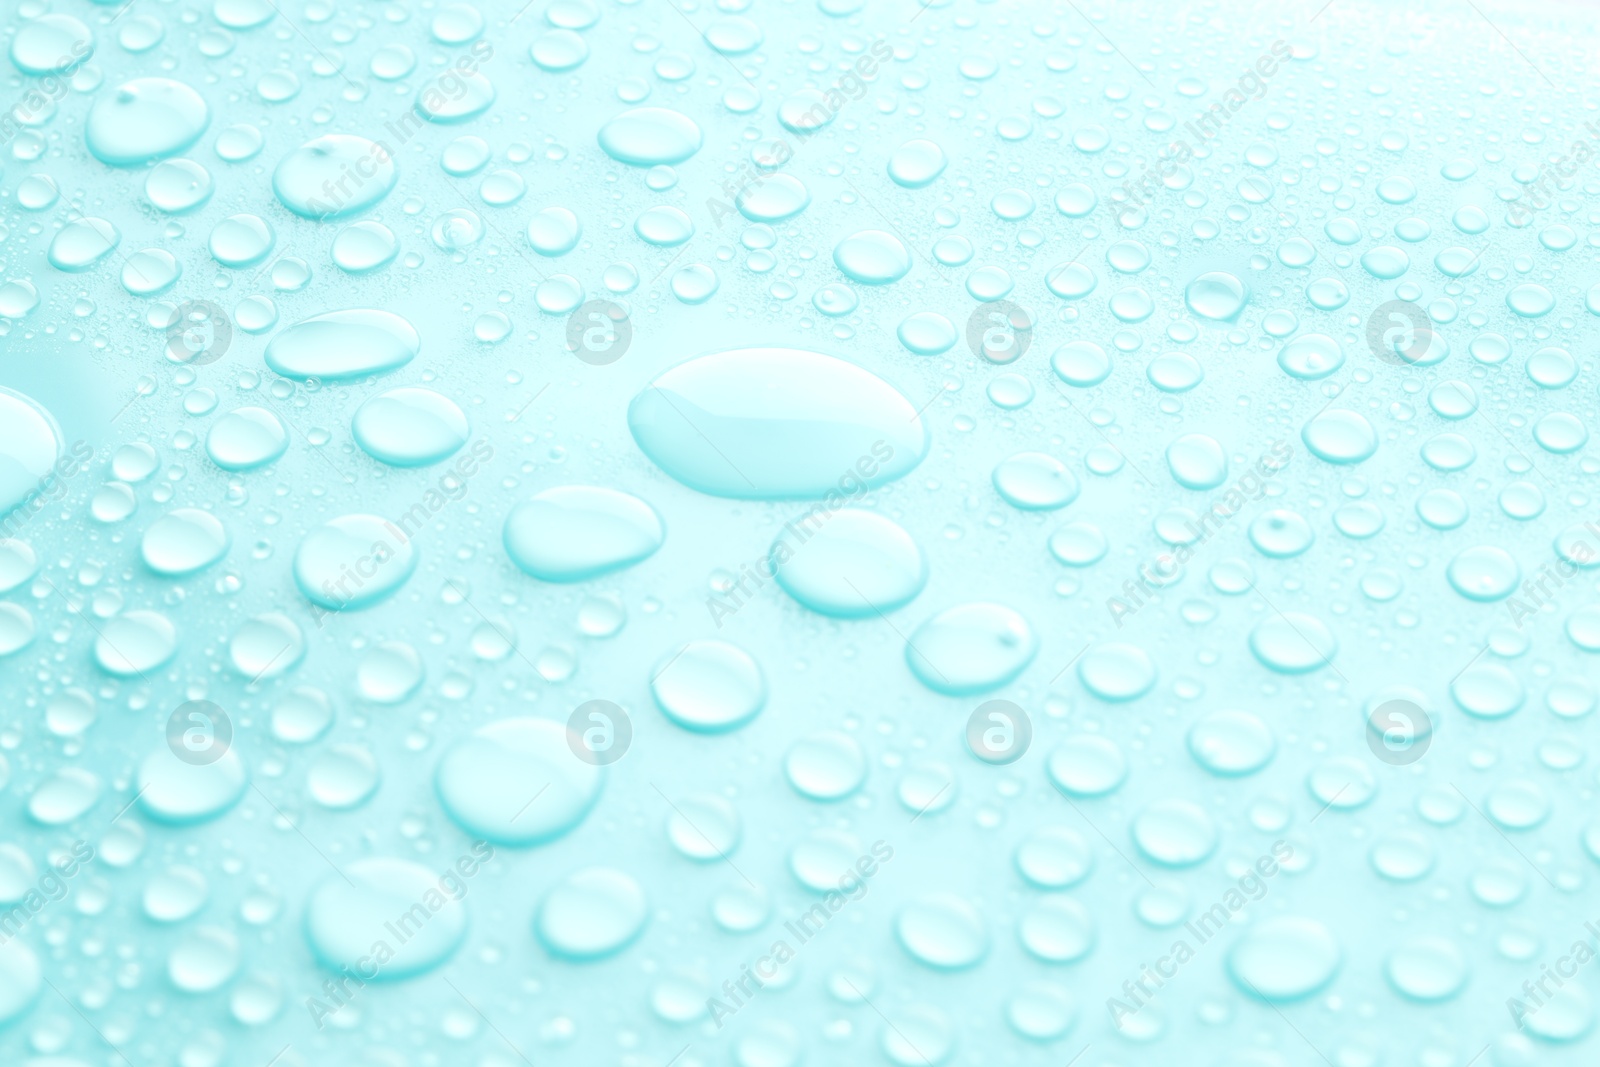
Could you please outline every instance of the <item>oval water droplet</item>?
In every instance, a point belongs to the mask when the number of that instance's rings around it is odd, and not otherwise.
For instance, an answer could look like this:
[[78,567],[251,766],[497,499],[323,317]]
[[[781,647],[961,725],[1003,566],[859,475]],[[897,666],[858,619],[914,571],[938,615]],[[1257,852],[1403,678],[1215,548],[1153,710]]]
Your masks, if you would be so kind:
[[1228,972],[1243,992],[1270,1002],[1281,1003],[1297,1000],[1315,993],[1329,982],[1340,965],[1341,951],[1333,933],[1319,920],[1295,916],[1273,916],[1256,922],[1235,944],[1228,956]]
[[666,531],[659,515],[645,500],[611,489],[587,486],[562,486],[545,490],[512,509],[505,522],[503,540],[508,554],[521,571],[547,582],[580,582],[630,567],[652,556],[662,545]]
[[623,113],[603,125],[598,132],[598,144],[609,155],[620,162],[639,167],[681,163],[696,153],[702,145],[701,130],[689,117],[672,109],[656,107],[641,107]]
[[704,493],[745,499],[827,499],[831,506],[906,475],[923,459],[930,439],[914,404],[886,382],[852,363],[810,351],[770,347],[734,350],[696,358],[666,371],[633,399],[628,411],[629,428],[641,449],[673,478]]
[[928,570],[921,548],[901,526],[879,513],[859,509],[846,509],[831,513],[808,513],[786,525],[769,550],[770,566],[779,585],[799,603],[823,615],[841,618],[859,618],[895,610],[915,598],[926,583]]
[[274,169],[271,186],[279,201],[295,215],[319,221],[341,218],[367,210],[383,200],[398,182],[398,167],[385,145],[353,134],[329,134],[314,139],[286,154]]
[[379,516],[352,513],[329,521],[309,531],[296,550],[292,571],[299,589],[314,604],[331,611],[353,610],[372,606],[393,595],[409,579],[417,564],[417,555],[412,542],[400,529]]
[[937,692],[955,696],[985,693],[1008,683],[1024,670],[1038,653],[1039,641],[1033,629],[1020,613],[1001,604],[978,602],[950,607],[923,622],[907,640],[906,659],[913,673],[925,685]]
[[209,109],[200,94],[184,83],[161,77],[143,77],[126,82],[113,91],[101,93],[90,108],[85,123],[85,139],[90,152],[104,164],[122,167],[138,166],[180,153],[197,141],[209,122]]
[[511,718],[495,721],[454,742],[439,761],[434,783],[443,809],[464,830],[499,845],[523,847],[554,840],[575,828],[594,806],[604,781],[600,767],[575,758],[564,725],[547,719]]
[[263,357],[269,367],[282,376],[299,380],[341,381],[389,373],[409,363],[420,352],[421,338],[410,322],[391,312],[366,309],[329,311],[304,320],[279,332],[267,345]]
[[643,929],[647,916],[647,899],[638,882],[623,872],[603,867],[588,867],[568,875],[549,890],[540,903],[533,925],[541,942],[553,955],[570,960],[593,961],[615,954],[634,940]]
[[358,445],[372,457],[392,466],[408,468],[431,465],[451,456],[465,444],[469,434],[468,419],[457,404],[433,390],[416,387],[401,387],[384,392],[366,401],[358,410],[351,422],[352,434]]
[[766,700],[766,683],[758,663],[744,650],[727,642],[711,639],[698,639],[689,642],[664,658],[654,671],[650,686],[653,697],[664,714],[679,726],[698,732],[717,733],[738,729],[760,712]]
[[[411,861],[371,855],[343,865],[342,873],[328,877],[311,893],[306,906],[304,936],[320,963],[337,973],[354,973],[364,981],[393,981],[428,972],[452,957],[465,936],[467,925],[466,905],[443,885],[440,873]],[[397,921],[405,931],[403,938],[389,930]],[[478,860],[467,858],[475,871]]]

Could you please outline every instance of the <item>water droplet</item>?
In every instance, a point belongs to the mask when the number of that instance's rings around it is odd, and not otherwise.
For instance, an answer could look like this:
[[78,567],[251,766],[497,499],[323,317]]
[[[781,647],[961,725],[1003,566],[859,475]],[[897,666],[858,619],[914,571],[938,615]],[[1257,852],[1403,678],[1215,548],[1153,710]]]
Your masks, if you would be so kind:
[[1291,612],[1266,618],[1252,630],[1249,639],[1250,650],[1262,664],[1275,671],[1291,674],[1304,673],[1329,665],[1338,648],[1338,641],[1322,621],[1308,614]]
[[[332,875],[313,891],[306,905],[305,936],[318,961],[335,972],[354,972],[364,981],[392,981],[426,973],[450,958],[463,940],[467,925],[466,907],[437,872],[413,862],[387,857],[368,857],[344,864],[342,875]],[[405,932],[403,939],[388,928],[393,923]],[[462,857],[476,871],[478,860]]]
[[1188,732],[1188,747],[1196,761],[1215,774],[1226,776],[1249,775],[1261,769],[1272,759],[1276,746],[1271,730],[1259,717],[1244,711],[1226,710],[1211,713],[1197,721]]
[[758,664],[747,652],[729,643],[712,639],[699,639],[689,642],[663,660],[651,682],[652,695],[663,712],[678,725],[697,732],[716,733],[738,729],[758,714],[766,701],[766,683]]
[[221,522],[211,513],[195,508],[179,508],[159,518],[147,528],[141,540],[141,557],[152,571],[167,577],[182,577],[198,572],[220,560],[229,547],[229,537]]
[[871,511],[849,508],[828,514],[806,514],[788,525],[770,547],[770,565],[780,586],[798,602],[817,613],[840,618],[858,618],[895,610],[918,596],[927,580],[927,565],[919,546],[903,528],[888,518]]
[[435,464],[452,455],[467,442],[469,428],[466,416],[452,400],[434,391],[416,387],[403,387],[386,391],[366,401],[351,420],[352,434],[359,446],[372,457],[392,466],[408,468]]
[[699,357],[670,369],[634,398],[627,414],[630,428],[641,449],[673,478],[704,493],[747,499],[849,499],[910,472],[924,457],[930,439],[915,406],[886,382],[851,363],[816,353],[784,348],[754,348]]
[[389,373],[409,363],[420,352],[420,336],[411,324],[394,313],[376,310],[359,309],[328,312],[308,318],[281,331],[269,342],[263,355],[267,365],[280,375],[300,380],[342,381]]
[[94,655],[97,663],[108,673],[121,677],[139,676],[164,666],[175,654],[177,647],[177,630],[165,616],[152,611],[135,610],[116,617],[103,625],[94,646]]
[[1318,920],[1294,916],[1274,916],[1256,922],[1235,944],[1228,957],[1229,973],[1243,992],[1276,1003],[1294,1001],[1315,993],[1329,982],[1338,968],[1342,957],[1338,943],[1331,931]]
[[643,890],[633,878],[612,868],[589,867],[570,874],[548,891],[539,906],[534,925],[541,942],[553,955],[574,960],[597,960],[618,952],[640,934],[647,918],[647,902]]
[[1077,479],[1065,465],[1053,457],[1039,452],[1022,452],[1003,460],[993,471],[992,481],[997,492],[1012,506],[1025,510],[1055,510],[1067,505],[1077,498],[1080,488]]
[[911,269],[911,254],[904,244],[894,235],[882,230],[861,230],[841,240],[834,249],[833,258],[838,269],[851,279],[865,285],[883,285],[898,281]]
[[1232,322],[1244,308],[1248,298],[1246,289],[1239,279],[1226,272],[1217,271],[1202,274],[1189,284],[1185,291],[1185,299],[1191,311],[1205,318],[1217,321]]
[[915,960],[937,970],[958,970],[976,965],[987,953],[989,941],[985,925],[977,910],[960,898],[947,892],[921,897],[905,905],[895,919],[895,933],[901,945]]
[[[280,202],[296,215],[316,220],[338,219],[367,210],[383,200],[397,183],[399,172],[394,159],[382,144],[352,134],[329,134],[314,139],[285,155],[274,170],[272,180],[273,189]],[[353,183],[349,177],[353,174],[360,176]]]
[[598,144],[609,155],[620,162],[639,167],[681,163],[696,153],[702,145],[702,135],[699,127],[685,115],[667,108],[643,107],[625,112],[603,125],[598,132]]
[[1015,610],[999,604],[978,602],[958,605],[938,613],[920,625],[907,641],[906,657],[912,672],[931,690],[949,695],[971,695],[990,691],[1010,682],[1031,663],[1038,651],[1039,641],[1028,621]]
[[1103,700],[1118,702],[1134,700],[1148,692],[1154,685],[1157,675],[1155,663],[1143,649],[1128,643],[1105,643],[1090,649],[1078,660],[1077,671],[1080,682],[1093,694]]
[[247,471],[271,463],[283,455],[288,445],[288,431],[276,415],[264,408],[251,406],[237,409],[219,418],[208,431],[205,442],[206,453],[217,466],[229,471]]
[[742,187],[735,196],[735,206],[744,217],[754,222],[773,223],[790,219],[804,211],[811,201],[810,192],[800,180],[786,173],[778,173],[759,177],[751,183]]
[[901,322],[897,334],[902,344],[914,354],[926,356],[940,354],[950,349],[957,340],[956,328],[948,318],[936,312],[919,312],[911,315]]
[[568,833],[584,819],[598,798],[604,780],[600,767],[573,758],[563,725],[546,719],[512,718],[494,722],[453,743],[441,759],[434,779],[439,799],[447,814],[465,830],[497,844],[520,847],[544,843]]
[[861,787],[866,775],[866,757],[855,740],[848,735],[837,731],[826,731],[800,740],[791,745],[784,759],[785,774],[792,787],[803,796],[820,801],[837,801],[854,793]]
[[236,749],[230,747],[210,763],[198,764],[181,759],[164,744],[147,756],[140,766],[138,800],[141,810],[159,822],[180,825],[202,822],[218,817],[231,809],[242,796],[249,780],[246,768]]
[[943,149],[934,141],[923,139],[914,139],[904,143],[891,154],[887,168],[889,176],[898,184],[908,189],[920,189],[932,183],[945,171],[948,161]]
[[1047,762],[1046,771],[1053,784],[1065,794],[1078,797],[1096,797],[1115,791],[1127,778],[1127,759],[1113,740],[1097,734],[1078,734],[1063,741],[1052,753]]
[[293,566],[294,578],[302,593],[315,604],[332,611],[366,608],[392,596],[409,578],[417,565],[417,554],[411,541],[389,522],[375,515],[355,514],[335,518],[309,531],[296,550]]
[[1363,416],[1356,412],[1340,409],[1329,409],[1313,418],[1302,430],[1302,438],[1313,454],[1330,463],[1353,464],[1364,461],[1375,453],[1378,443],[1377,432]]
[[130,80],[111,92],[102,92],[89,110],[85,126],[86,143],[91,153],[104,164],[122,167],[138,166],[181,153],[196,141],[209,123],[209,109],[200,94],[185,84],[167,78],[147,77]]
[[662,545],[666,531],[658,513],[644,500],[615,490],[588,486],[563,486],[545,490],[512,509],[505,522],[503,538],[508,555],[522,571],[544,581],[563,582],[582,581],[630,567],[652,556]]
[[47,253],[48,262],[58,270],[68,273],[83,273],[91,269],[114,250],[120,242],[120,233],[112,223],[103,218],[81,217],[64,225],[50,243]]
[[1201,808],[1189,801],[1170,799],[1155,802],[1147,806],[1134,818],[1131,829],[1133,838],[1141,853],[1153,861],[1169,867],[1189,867],[1204,861],[1214,851],[1217,841],[1217,830],[1212,820]]
[[1496,546],[1477,546],[1460,551],[1451,561],[1446,572],[1450,585],[1464,597],[1477,601],[1495,601],[1503,599],[1512,592],[1520,581],[1520,569],[1512,556],[1503,549]]
[[1319,380],[1332,374],[1344,365],[1345,355],[1342,347],[1334,338],[1318,333],[1308,333],[1297,338],[1282,347],[1278,357],[1279,366],[1288,374],[1301,380]]

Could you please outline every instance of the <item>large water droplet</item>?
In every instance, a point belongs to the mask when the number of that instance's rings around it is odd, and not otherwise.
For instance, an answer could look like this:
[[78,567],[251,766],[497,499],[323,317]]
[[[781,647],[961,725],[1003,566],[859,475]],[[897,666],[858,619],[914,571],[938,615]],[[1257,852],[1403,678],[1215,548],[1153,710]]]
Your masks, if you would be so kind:
[[594,805],[603,784],[603,772],[599,767],[573,757],[564,725],[546,719],[514,718],[494,722],[453,743],[441,759],[434,779],[440,801],[447,814],[465,830],[500,845],[521,846],[541,844],[564,835],[580,823]]
[[237,409],[217,419],[207,434],[205,444],[207,454],[217,466],[229,471],[245,471],[269,464],[283,455],[288,445],[288,431],[275,414],[265,408],[252,406]]
[[351,420],[352,435],[363,450],[380,461],[396,467],[416,467],[437,463],[455,453],[467,440],[469,428],[466,416],[452,400],[432,390],[416,387],[401,387],[384,392],[366,401]]
[[613,158],[624,163],[640,167],[681,163],[697,152],[702,144],[702,132],[693,121],[678,111],[656,107],[642,107],[625,112],[603,125],[597,134],[600,147]]
[[36,954],[20,938],[12,937],[0,944],[0,1024],[6,1024],[26,1013],[37,997],[43,982],[42,968]]
[[729,731],[743,726],[761,710],[766,698],[766,683],[758,664],[747,652],[729,643],[712,639],[698,639],[689,642],[665,658],[656,669],[651,682],[652,695],[663,712],[677,724],[691,730],[710,733]]
[[247,771],[235,748],[226,748],[220,757],[208,763],[197,764],[182,760],[164,744],[149,754],[139,767],[139,805],[145,813],[158,821],[171,824],[192,824],[218,817],[232,808],[242,796],[248,781]]
[[750,499],[825,499],[832,508],[911,471],[924,457],[930,439],[914,404],[886,382],[854,364],[814,352],[783,348],[752,348],[699,357],[668,370],[634,398],[628,410],[629,427],[643,452],[678,481],[712,495]]
[[46,479],[52,476],[62,449],[61,433],[54,419],[45,408],[23,394],[0,386],[0,517],[4,517],[32,496],[42,506],[41,494],[51,486]]
[[106,219],[95,217],[82,217],[65,224],[51,241],[47,253],[48,262],[58,270],[68,273],[82,273],[91,269],[114,250],[120,242],[120,234],[116,227]]
[[778,173],[761,177],[740,189],[735,198],[735,205],[744,217],[756,222],[769,223],[784,221],[801,213],[811,202],[810,192],[800,180],[786,173]]
[[1131,827],[1132,837],[1141,852],[1155,862],[1172,867],[1189,867],[1204,861],[1215,849],[1218,835],[1214,822],[1201,808],[1189,801],[1171,799],[1153,802],[1136,816]]
[[911,266],[911,254],[902,242],[892,234],[881,230],[862,230],[845,238],[834,248],[833,259],[840,271],[853,280],[865,285],[883,285],[897,281],[907,273]]
[[1266,667],[1284,673],[1302,673],[1318,669],[1330,663],[1338,648],[1337,640],[1321,620],[1307,614],[1291,612],[1265,618],[1250,632],[1249,643],[1251,650]]
[[1242,282],[1232,274],[1220,271],[1203,273],[1188,284],[1185,293],[1185,299],[1190,309],[1196,314],[1211,320],[1228,322],[1234,320],[1242,310],[1247,300],[1247,292]]
[[552,954],[568,959],[590,961],[610,956],[628,945],[642,931],[647,915],[647,901],[643,890],[633,878],[612,868],[590,867],[572,873],[550,889],[541,902],[534,923],[539,939]]
[[1514,591],[1520,579],[1520,570],[1514,558],[1505,550],[1496,546],[1477,546],[1462,550],[1451,560],[1446,572],[1451,586],[1464,597],[1477,601],[1499,601]]
[[138,676],[165,665],[176,653],[178,640],[175,626],[164,616],[153,611],[135,610],[116,617],[101,626],[94,648],[95,661],[108,673],[122,677]]
[[221,522],[209,512],[194,508],[179,508],[158,519],[147,528],[141,540],[141,556],[148,567],[158,574],[169,577],[181,577],[195,573],[217,562],[227,552],[229,537]]
[[1026,510],[1053,510],[1066,506],[1076,499],[1080,491],[1077,479],[1059,459],[1040,452],[1023,452],[1009,457],[996,466],[991,477],[996,490],[1012,506]]
[[822,614],[842,618],[856,618],[894,610],[916,597],[927,580],[927,565],[919,546],[901,526],[883,515],[860,509],[846,509],[836,512],[812,511],[786,525],[771,547],[770,561],[778,583],[801,604]]
[[90,109],[85,124],[86,143],[91,153],[104,164],[127,167],[137,166],[181,153],[196,141],[209,123],[209,109],[200,94],[185,84],[167,78],[147,77],[130,80],[111,92],[102,92]]
[[11,43],[10,55],[13,62],[24,74],[40,76],[70,71],[89,59],[94,53],[94,38],[87,26],[72,15],[51,13],[25,19],[17,27]]
[[[414,862],[386,857],[368,857],[345,864],[342,873],[329,877],[311,894],[306,906],[305,935],[319,962],[333,971],[353,973],[363,981],[394,981],[430,971],[452,956],[466,934],[467,915],[464,903],[441,874]],[[478,860],[463,858],[476,872]]]
[[1118,702],[1132,700],[1142,696],[1152,688],[1157,676],[1156,665],[1147,652],[1138,646],[1126,643],[1105,643],[1090,650],[1079,659],[1077,669],[1078,678],[1090,692],[1104,700]]
[[981,915],[973,906],[953,894],[940,893],[919,898],[904,906],[895,920],[895,932],[902,947],[917,961],[938,970],[956,970],[973,966],[987,954],[989,942],[987,931]]
[[905,142],[891,154],[887,167],[889,176],[898,184],[906,188],[917,189],[929,185],[941,175],[947,166],[947,158],[942,148],[934,141],[923,139],[916,139]]
[[549,582],[580,582],[629,567],[653,555],[662,545],[666,530],[658,513],[644,500],[612,489],[587,486],[563,486],[544,490],[512,509],[505,522],[503,538],[508,555],[525,573]]
[[353,514],[336,518],[309,531],[296,551],[293,566],[294,578],[302,593],[315,604],[333,611],[366,608],[391,596],[409,579],[418,562],[412,541],[397,527],[376,515]]
[[1330,409],[1314,417],[1302,430],[1302,438],[1313,454],[1330,463],[1343,464],[1359,463],[1373,455],[1378,445],[1377,431],[1360,413],[1342,409]]
[[287,378],[338,381],[389,373],[409,363],[420,351],[420,336],[408,321],[390,312],[364,309],[325,312],[302,321],[277,333],[266,347],[263,357],[270,368]]
[[271,185],[280,202],[293,213],[314,220],[337,219],[364,211],[382,201],[395,186],[400,171],[386,146],[363,137],[349,134],[329,134],[314,139],[285,155],[274,170]]
[[1318,920],[1293,916],[1274,916],[1257,922],[1234,946],[1228,957],[1229,972],[1243,992],[1274,1002],[1287,1002],[1309,996],[1331,980],[1341,961],[1341,952],[1332,932]]
[[1038,651],[1039,641],[1028,621],[1017,611],[999,604],[978,602],[959,605],[940,612],[920,625],[907,641],[906,658],[913,673],[929,688],[948,695],[968,695],[987,692],[1009,683],[1031,663]]

